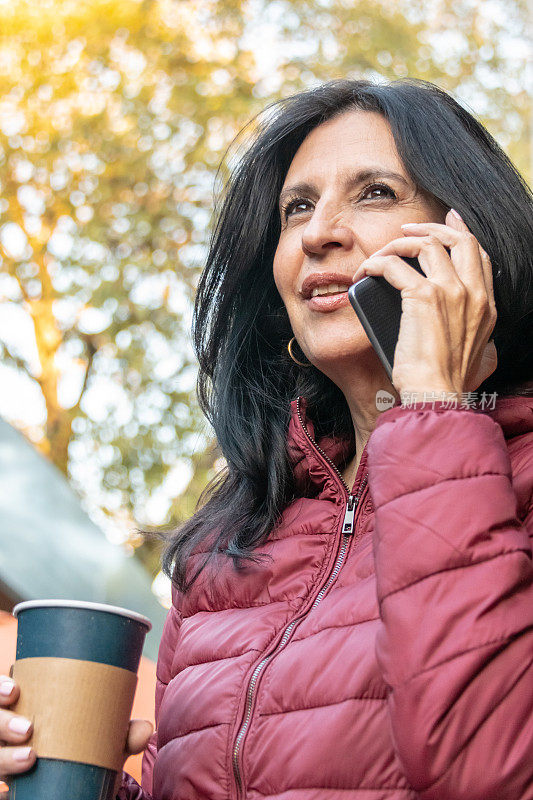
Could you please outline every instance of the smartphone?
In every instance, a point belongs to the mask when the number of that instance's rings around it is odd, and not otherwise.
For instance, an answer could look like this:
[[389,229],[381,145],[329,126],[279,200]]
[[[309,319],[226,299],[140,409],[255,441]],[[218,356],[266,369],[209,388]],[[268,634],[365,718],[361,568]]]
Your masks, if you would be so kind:
[[[349,300],[378,356],[383,364],[390,380],[392,381],[392,370],[395,350],[398,339],[402,309],[401,304],[401,291],[395,288],[382,277],[367,276],[350,287],[348,291]],[[416,257],[402,257],[409,265],[425,276]]]

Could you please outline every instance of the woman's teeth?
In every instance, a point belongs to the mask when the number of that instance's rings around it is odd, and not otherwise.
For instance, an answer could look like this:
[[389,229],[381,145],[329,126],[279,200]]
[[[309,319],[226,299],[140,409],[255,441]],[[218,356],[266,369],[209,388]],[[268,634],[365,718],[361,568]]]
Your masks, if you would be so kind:
[[318,295],[328,295],[333,294],[342,293],[347,291],[347,287],[343,285],[335,284],[329,284],[323,286],[315,287],[312,291],[311,297],[314,297]]

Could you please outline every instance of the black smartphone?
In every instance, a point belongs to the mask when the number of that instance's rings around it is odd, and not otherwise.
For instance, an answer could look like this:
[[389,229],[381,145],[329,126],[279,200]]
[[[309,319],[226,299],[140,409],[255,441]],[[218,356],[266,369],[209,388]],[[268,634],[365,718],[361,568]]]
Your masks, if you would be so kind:
[[[371,343],[384,366],[390,380],[392,380],[392,370],[396,345],[398,340],[401,314],[401,291],[395,288],[382,277],[367,276],[350,287],[348,291],[349,299]],[[407,263],[421,274],[425,275],[416,257],[402,257]]]

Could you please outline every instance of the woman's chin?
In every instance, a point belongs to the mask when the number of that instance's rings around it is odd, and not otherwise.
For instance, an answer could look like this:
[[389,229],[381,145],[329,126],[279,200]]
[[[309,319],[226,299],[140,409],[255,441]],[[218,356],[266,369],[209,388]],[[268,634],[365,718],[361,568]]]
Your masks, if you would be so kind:
[[365,337],[365,341],[349,342],[343,341],[325,342],[315,348],[310,352],[309,359],[319,369],[326,372],[330,369],[338,367],[351,368],[356,364],[362,366],[365,364],[371,365],[376,361],[381,364],[370,342]]

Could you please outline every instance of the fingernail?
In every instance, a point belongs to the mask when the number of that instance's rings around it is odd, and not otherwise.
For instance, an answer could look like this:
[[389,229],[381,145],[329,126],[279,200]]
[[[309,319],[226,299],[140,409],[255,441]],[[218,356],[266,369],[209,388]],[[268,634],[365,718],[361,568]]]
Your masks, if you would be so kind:
[[8,679],[4,679],[0,684],[0,694],[4,696],[8,696],[12,691],[15,685],[13,681]]
[[31,722],[23,717],[15,717],[10,720],[8,727],[11,731],[22,734],[26,733],[29,729]]
[[462,221],[462,217],[460,215],[455,209],[451,208],[450,210],[451,214],[461,221]]
[[13,758],[18,761],[23,761],[27,760],[30,756],[32,748],[30,747],[26,747],[24,748],[20,748],[15,750],[13,754]]
[[399,226],[403,229],[404,228],[410,228],[417,227],[424,223],[406,223]]

